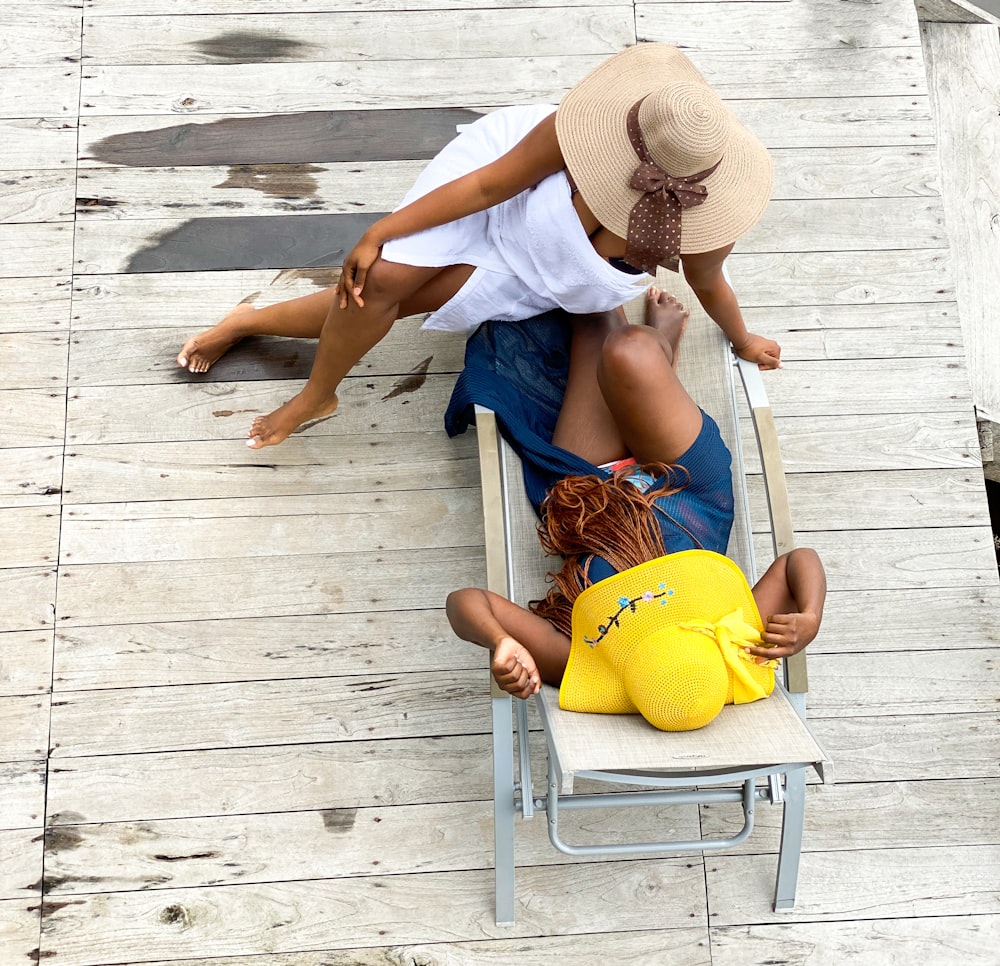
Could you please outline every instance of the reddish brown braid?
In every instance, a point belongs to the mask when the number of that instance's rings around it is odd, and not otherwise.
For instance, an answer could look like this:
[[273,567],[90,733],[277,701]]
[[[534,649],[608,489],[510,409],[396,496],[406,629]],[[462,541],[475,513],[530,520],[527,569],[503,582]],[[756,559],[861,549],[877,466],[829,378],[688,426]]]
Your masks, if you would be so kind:
[[[554,585],[543,600],[529,602],[530,609],[547,620],[563,633],[570,637],[573,602],[590,582],[583,562],[595,554],[604,558],[618,573],[666,553],[661,530],[653,504],[656,498],[678,492],[688,484],[689,478],[684,466],[650,463],[604,478],[594,475],[564,477],[551,488],[542,506],[542,520],[538,527],[540,543],[548,555],[565,557],[563,568],[549,575]],[[643,492],[627,479],[640,469],[654,477],[666,476],[663,486]]]

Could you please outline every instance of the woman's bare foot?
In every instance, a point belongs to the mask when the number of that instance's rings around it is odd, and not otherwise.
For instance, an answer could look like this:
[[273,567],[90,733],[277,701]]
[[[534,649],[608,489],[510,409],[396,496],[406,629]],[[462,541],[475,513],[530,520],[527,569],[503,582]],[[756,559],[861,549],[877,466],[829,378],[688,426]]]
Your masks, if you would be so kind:
[[332,399],[319,406],[309,405],[301,393],[268,415],[258,417],[253,421],[246,444],[250,448],[257,449],[281,443],[300,426],[330,417],[336,410],[339,402],[338,397],[334,394]]
[[249,318],[256,310],[249,303],[240,303],[214,326],[190,339],[185,343],[177,357],[177,365],[193,373],[200,374],[205,372],[232,347],[248,334],[247,323]]
[[663,337],[670,355],[672,366],[676,369],[678,362],[679,346],[687,324],[689,313],[682,303],[672,295],[657,288],[651,286],[646,295],[644,324],[658,331]]

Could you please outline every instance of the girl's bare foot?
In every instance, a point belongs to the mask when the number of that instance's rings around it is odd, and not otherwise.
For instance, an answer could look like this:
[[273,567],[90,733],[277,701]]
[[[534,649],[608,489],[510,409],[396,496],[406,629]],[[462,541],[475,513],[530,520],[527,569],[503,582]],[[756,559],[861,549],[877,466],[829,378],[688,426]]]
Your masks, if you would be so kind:
[[645,315],[644,324],[656,330],[663,336],[670,354],[673,368],[677,367],[680,343],[687,324],[689,313],[682,303],[672,295],[653,286],[646,292]]
[[190,339],[185,343],[177,357],[177,365],[193,373],[201,374],[205,372],[232,347],[248,334],[247,324],[249,317],[256,311],[249,303],[240,303],[214,326]]
[[247,446],[256,449],[281,443],[300,426],[330,417],[336,410],[339,402],[338,397],[334,394],[332,399],[319,406],[309,404],[300,393],[288,402],[269,414],[255,419],[248,434]]

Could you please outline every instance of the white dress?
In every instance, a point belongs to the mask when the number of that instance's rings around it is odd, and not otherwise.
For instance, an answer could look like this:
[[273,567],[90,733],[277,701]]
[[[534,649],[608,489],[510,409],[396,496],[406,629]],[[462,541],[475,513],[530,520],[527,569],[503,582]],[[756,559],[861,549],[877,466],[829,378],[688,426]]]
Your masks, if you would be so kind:
[[[573,205],[565,172],[559,172],[499,205],[428,230],[385,243],[381,257],[396,263],[434,267],[462,264],[474,265],[476,269],[456,295],[426,320],[422,328],[469,332],[488,319],[520,321],[557,307],[576,313],[610,311],[639,294],[653,281],[649,275],[620,272],[596,252]],[[556,109],[550,105],[509,107],[485,115],[467,128],[430,161],[402,202],[404,206],[430,191],[502,156]]]

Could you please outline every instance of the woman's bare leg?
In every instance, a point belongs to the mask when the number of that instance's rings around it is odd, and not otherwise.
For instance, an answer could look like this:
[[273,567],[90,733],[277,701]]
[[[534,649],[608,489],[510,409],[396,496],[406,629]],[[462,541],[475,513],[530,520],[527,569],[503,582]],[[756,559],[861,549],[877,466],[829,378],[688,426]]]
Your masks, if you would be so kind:
[[436,309],[457,292],[472,273],[472,266],[452,266],[445,268],[420,268],[379,260],[368,273],[365,286],[365,306],[360,307],[352,301],[343,310],[336,299],[331,300],[319,337],[319,344],[309,379],[301,391],[292,399],[268,415],[255,419],[248,435],[247,445],[255,449],[280,443],[301,424],[332,415],[338,404],[336,391],[342,379],[365,354],[384,337],[400,314]]
[[308,295],[284,301],[258,309],[247,303],[240,303],[217,324],[188,340],[182,348],[177,358],[177,365],[194,373],[204,373],[230,349],[242,339],[254,335],[267,335],[318,339],[336,293],[335,287]]

